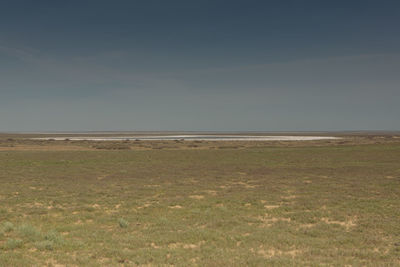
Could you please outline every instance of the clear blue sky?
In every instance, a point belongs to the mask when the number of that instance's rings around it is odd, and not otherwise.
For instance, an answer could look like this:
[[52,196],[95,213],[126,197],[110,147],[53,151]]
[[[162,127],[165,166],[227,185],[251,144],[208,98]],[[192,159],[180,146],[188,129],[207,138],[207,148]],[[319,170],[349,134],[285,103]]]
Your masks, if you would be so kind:
[[51,131],[130,130],[298,131],[317,130],[400,130],[400,1],[369,0],[325,1],[236,1],[206,0],[114,1],[30,1],[6,0],[0,2],[0,131]]

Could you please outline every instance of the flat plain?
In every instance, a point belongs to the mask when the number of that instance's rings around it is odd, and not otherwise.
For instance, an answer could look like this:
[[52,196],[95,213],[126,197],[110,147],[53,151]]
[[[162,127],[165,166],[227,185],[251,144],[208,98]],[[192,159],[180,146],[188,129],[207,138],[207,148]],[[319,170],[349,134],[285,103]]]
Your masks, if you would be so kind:
[[400,138],[398,134],[343,135],[336,140],[267,142],[169,141],[117,141],[113,142],[28,140],[26,135],[2,134],[0,140],[0,266],[250,266],[281,265],[334,266],[400,266]]

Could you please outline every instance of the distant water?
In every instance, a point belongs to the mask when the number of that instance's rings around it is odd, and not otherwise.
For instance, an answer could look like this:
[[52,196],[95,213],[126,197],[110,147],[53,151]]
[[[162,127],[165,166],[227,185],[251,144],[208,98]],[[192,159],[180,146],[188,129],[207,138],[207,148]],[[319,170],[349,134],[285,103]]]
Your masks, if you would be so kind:
[[160,135],[156,136],[146,135],[141,136],[120,136],[98,137],[58,137],[36,138],[34,139],[43,140],[67,140],[65,139],[74,140],[107,141],[137,140],[153,140],[157,141],[168,140],[179,140],[202,141],[299,141],[316,140],[320,140],[339,139],[338,137],[322,136],[259,136],[237,135]]

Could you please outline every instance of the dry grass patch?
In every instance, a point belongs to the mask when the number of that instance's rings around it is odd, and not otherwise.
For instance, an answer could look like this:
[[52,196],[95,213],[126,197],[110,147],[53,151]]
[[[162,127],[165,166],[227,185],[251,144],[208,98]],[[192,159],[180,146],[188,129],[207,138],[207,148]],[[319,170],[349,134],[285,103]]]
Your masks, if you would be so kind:
[[174,205],[176,206],[169,206],[170,209],[182,209],[183,207],[179,205]]
[[328,218],[321,218],[321,221],[327,224],[339,225],[346,228],[346,230],[348,230],[353,227],[357,226],[356,222],[356,218],[354,217],[348,220],[344,221],[342,221],[332,220]]
[[301,255],[303,252],[303,251],[295,249],[293,250],[284,251],[277,249],[272,248],[268,249],[260,248],[256,250],[252,249],[249,250],[253,253],[255,253],[255,252],[260,255],[264,258],[266,259],[270,259],[274,257],[286,257],[288,256],[293,258],[294,257]]
[[289,223],[291,222],[291,218],[277,217],[272,217],[268,214],[263,215],[265,216],[260,216],[256,218],[261,222],[260,227],[269,227],[278,222],[284,222]]
[[268,210],[276,209],[282,206],[278,205],[264,205],[264,209],[265,208]]
[[205,198],[204,195],[190,195],[189,198],[197,200],[200,200]]

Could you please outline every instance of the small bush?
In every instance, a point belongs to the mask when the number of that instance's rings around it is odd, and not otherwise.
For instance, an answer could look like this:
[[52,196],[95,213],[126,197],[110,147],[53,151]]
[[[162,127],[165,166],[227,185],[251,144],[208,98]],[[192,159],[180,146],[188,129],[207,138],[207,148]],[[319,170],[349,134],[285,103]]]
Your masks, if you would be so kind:
[[13,249],[22,247],[23,243],[23,241],[18,239],[8,239],[5,244],[5,248],[8,249]]
[[14,225],[10,222],[4,222],[2,229],[4,232],[10,232],[14,230]]
[[55,231],[53,230],[51,231],[50,231],[45,235],[45,239],[48,241],[51,241],[55,243],[53,244],[62,244],[64,241],[61,235]]
[[18,231],[21,235],[29,240],[36,240],[40,238],[41,237],[41,233],[34,227],[28,224],[23,224],[25,225],[21,225],[18,229]]
[[126,219],[120,218],[118,221],[120,227],[123,228],[127,228],[129,225],[128,221],[124,220]]
[[35,247],[40,250],[53,250],[54,248],[54,242],[50,240],[44,240],[46,241],[35,242]]

